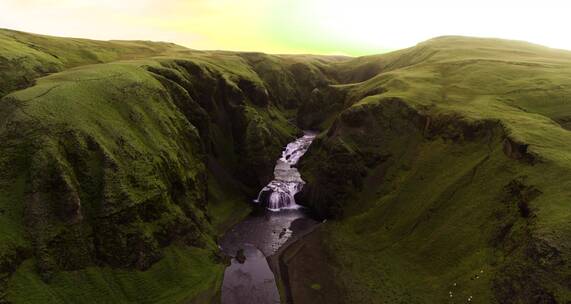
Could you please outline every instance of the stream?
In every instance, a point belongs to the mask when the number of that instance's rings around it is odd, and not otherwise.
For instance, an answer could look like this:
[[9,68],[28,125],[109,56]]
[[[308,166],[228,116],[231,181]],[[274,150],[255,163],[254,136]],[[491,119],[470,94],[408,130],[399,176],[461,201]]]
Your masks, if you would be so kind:
[[242,221],[231,228],[222,238],[220,244],[222,251],[228,256],[232,257],[231,264],[225,270],[221,296],[222,304],[280,303],[280,297],[274,275],[268,264],[267,257],[273,255],[290,239],[316,225],[316,221],[310,218],[306,210],[302,207],[296,204],[294,195],[300,191],[305,183],[295,166],[306,151],[315,137],[314,133],[306,132],[303,136],[288,144],[278,160],[274,169],[274,179],[262,189],[253,203],[259,206],[254,212]]

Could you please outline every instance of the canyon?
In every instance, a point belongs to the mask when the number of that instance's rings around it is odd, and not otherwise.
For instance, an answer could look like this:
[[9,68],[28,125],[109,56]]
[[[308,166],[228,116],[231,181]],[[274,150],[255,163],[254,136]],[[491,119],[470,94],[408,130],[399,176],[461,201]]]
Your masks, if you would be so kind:
[[[271,298],[288,303],[460,303],[564,303],[571,301],[571,204],[571,103],[571,53],[518,41],[452,36],[437,37],[406,49],[378,55],[359,57],[304,55],[273,55],[251,52],[197,51],[170,43],[142,41],[103,41],[45,36],[2,29],[0,33],[0,261],[0,303],[146,303],[216,303],[224,300],[224,270],[261,261],[274,279]],[[224,240],[235,231],[240,234],[267,218],[279,221],[266,244],[257,233],[250,235],[265,245],[242,246]],[[247,261],[242,265],[235,258],[241,248]]]

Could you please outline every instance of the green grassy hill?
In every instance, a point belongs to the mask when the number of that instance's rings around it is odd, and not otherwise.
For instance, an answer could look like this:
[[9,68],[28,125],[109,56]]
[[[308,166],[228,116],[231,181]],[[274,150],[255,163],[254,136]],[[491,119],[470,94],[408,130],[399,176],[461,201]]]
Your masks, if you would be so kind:
[[303,174],[309,183],[302,198],[324,216],[344,219],[327,226],[329,247],[339,279],[347,287],[347,303],[463,303],[472,295],[475,303],[565,303],[571,299],[570,269],[571,213],[571,134],[569,127],[571,108],[571,53],[516,41],[459,37],[440,37],[419,44],[411,48],[383,55],[359,58],[339,64],[337,78],[345,84],[335,87],[344,93],[343,108],[310,150],[301,164]]
[[142,41],[97,41],[84,39],[62,38],[33,34],[5,29],[0,29],[0,39],[2,43],[0,47],[0,89],[0,97],[16,89],[21,89],[33,85],[36,78],[52,73],[59,72],[65,69],[83,65],[103,63],[121,60],[146,58],[152,56],[165,55],[188,51],[188,49],[169,43]]
[[313,83],[328,83],[318,69],[327,59],[296,58],[222,52],[196,52],[172,44],[149,42],[107,42],[43,36],[0,30],[0,97],[0,226],[3,232],[0,241],[1,296],[3,301],[18,303],[67,303],[79,300],[83,303],[175,303],[193,301],[208,303],[216,301],[224,265],[216,244],[216,237],[230,224],[249,212],[248,199],[270,179],[274,163],[284,145],[300,131],[293,123],[296,108]]
[[[308,184],[300,198],[322,217],[332,218],[321,229],[326,258],[346,303],[461,303],[472,297],[473,303],[565,303],[571,300],[571,228],[571,192],[571,53],[516,41],[443,36],[394,53],[355,58],[277,55],[190,50],[173,44],[152,42],[105,41],[51,37],[0,29],[0,229],[0,295],[3,302],[28,303],[216,303],[224,266],[215,239],[250,210],[247,202],[271,177],[273,166],[283,145],[307,127],[322,131],[299,166]],[[314,281],[311,286],[331,286]]]

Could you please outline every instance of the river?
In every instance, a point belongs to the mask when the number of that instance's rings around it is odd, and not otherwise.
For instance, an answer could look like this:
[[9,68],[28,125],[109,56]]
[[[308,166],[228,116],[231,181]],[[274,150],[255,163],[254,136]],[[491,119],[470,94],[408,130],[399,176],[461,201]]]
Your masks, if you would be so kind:
[[242,221],[231,228],[221,239],[220,245],[224,253],[232,258],[231,264],[226,268],[221,292],[222,304],[269,304],[280,303],[280,297],[274,275],[269,266],[267,258],[275,253],[290,239],[318,224],[310,218],[305,208],[296,204],[294,196],[300,191],[305,183],[295,165],[307,150],[315,137],[314,133],[306,132],[303,136],[288,144],[277,161],[274,170],[274,179],[260,191],[258,197],[254,200],[254,204],[258,205],[254,212]]

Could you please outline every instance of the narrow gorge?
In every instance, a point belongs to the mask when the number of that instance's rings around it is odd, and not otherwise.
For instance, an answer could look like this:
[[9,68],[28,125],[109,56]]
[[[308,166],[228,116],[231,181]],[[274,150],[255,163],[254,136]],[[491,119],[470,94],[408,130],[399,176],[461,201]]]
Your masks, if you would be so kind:
[[304,182],[294,166],[307,150],[315,135],[306,131],[303,136],[288,144],[282,153],[282,157],[278,159],[274,171],[274,179],[262,189],[258,197],[254,202],[258,205],[252,214],[234,226],[221,238],[221,250],[227,255],[233,258],[230,266],[226,269],[222,286],[222,304],[245,303],[280,303],[280,295],[274,275],[266,259],[277,254],[279,250],[285,248],[293,236],[298,237],[313,229],[317,224],[303,207],[295,203],[294,195],[303,188]]
[[410,48],[379,55],[359,57],[303,55],[273,55],[251,52],[197,51],[169,43],[141,41],[102,41],[44,36],[2,29],[0,33],[0,252],[0,303],[107,303],[466,303],[558,303],[571,302],[571,204],[571,136],[569,132],[571,83],[571,53],[517,41],[451,36],[433,38]]

